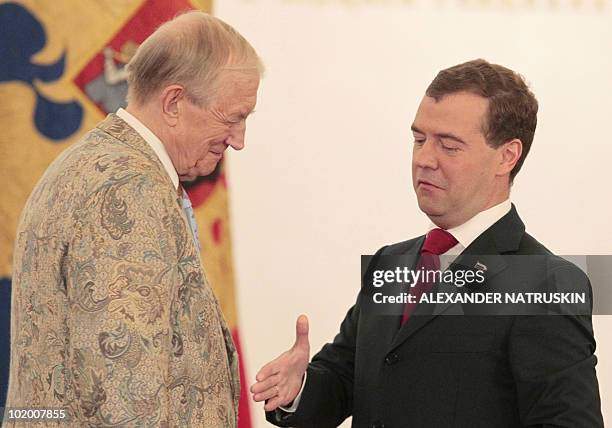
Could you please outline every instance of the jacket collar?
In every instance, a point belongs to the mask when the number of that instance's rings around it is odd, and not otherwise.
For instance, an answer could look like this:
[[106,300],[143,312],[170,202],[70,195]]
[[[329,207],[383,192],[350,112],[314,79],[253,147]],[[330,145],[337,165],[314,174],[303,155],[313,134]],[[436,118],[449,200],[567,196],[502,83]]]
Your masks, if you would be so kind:
[[161,175],[165,177],[165,179],[172,188],[174,193],[176,193],[176,189],[171,179],[162,163],[150,144],[146,142],[140,134],[126,122],[114,113],[109,113],[106,118],[96,125],[96,128],[105,133],[120,141],[132,149],[138,152],[153,164]]

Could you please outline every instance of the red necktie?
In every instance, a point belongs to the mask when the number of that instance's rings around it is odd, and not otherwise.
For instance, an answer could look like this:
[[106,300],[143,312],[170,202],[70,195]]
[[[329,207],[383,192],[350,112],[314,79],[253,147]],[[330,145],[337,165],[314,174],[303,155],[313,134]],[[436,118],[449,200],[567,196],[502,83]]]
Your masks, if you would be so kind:
[[[423,269],[423,275],[427,271],[436,271],[440,269],[440,260],[439,255],[445,253],[459,242],[447,231],[439,228],[431,230],[427,235],[424,243],[421,249],[421,255],[416,267],[416,271]],[[434,282],[421,280],[415,286],[411,288],[410,294],[415,296],[415,303],[406,302],[402,318],[402,325],[408,320],[423,293],[430,290]]]

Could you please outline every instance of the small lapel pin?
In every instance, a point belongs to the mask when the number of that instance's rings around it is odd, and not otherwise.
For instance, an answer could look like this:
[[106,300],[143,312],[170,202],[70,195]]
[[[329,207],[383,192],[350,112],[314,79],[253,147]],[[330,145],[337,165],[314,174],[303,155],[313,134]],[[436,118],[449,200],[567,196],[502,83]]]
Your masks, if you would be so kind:
[[483,271],[487,271],[487,266],[482,263],[479,261],[477,261],[474,267],[479,270]]

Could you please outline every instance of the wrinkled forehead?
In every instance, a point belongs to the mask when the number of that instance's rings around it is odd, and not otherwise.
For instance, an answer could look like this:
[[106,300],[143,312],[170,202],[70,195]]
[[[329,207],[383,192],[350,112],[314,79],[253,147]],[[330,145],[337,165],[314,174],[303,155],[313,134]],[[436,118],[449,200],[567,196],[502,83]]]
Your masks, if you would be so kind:
[[216,94],[211,103],[214,106],[227,109],[238,110],[246,115],[254,109],[257,101],[257,95],[260,79],[259,73],[255,70],[231,70],[224,71],[219,80],[219,84],[216,89]]

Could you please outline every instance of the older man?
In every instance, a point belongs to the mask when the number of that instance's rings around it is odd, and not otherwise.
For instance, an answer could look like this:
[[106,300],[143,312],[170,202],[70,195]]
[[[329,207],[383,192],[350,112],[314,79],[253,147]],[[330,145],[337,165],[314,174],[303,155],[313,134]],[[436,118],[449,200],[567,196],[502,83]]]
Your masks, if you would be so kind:
[[202,12],[188,12],[164,24],[141,45],[129,64],[128,108],[112,114],[51,164],[26,203],[18,230],[14,260],[11,363],[7,407],[64,409],[74,426],[160,426],[236,427],[240,383],[234,344],[200,262],[197,235],[189,201],[179,182],[211,173],[229,146],[238,151],[244,147],[245,121],[255,105],[263,65],[251,45],[229,25]]
[[[307,427],[333,427],[352,414],[354,427],[469,428],[569,427],[599,428],[603,426],[595,364],[595,345],[589,307],[585,312],[528,316],[473,316],[476,311],[460,317],[455,304],[435,312],[419,312],[412,303],[401,306],[397,316],[383,316],[373,308],[367,274],[363,291],[345,318],[333,343],[325,345],[309,364],[308,319],[298,318],[296,345],[261,369],[251,390],[256,401],[266,401],[267,419],[278,426]],[[425,235],[381,248],[372,262],[399,256],[412,262],[411,267],[454,273],[462,264],[486,273],[483,291],[526,284],[532,293],[569,284],[590,294],[590,283],[576,266],[553,255],[529,234],[510,200],[510,186],[529,152],[536,128],[538,103],[521,77],[510,69],[480,59],[442,70],[428,87],[412,125],[414,140],[412,164],[413,184],[419,207],[433,223]],[[427,290],[428,284],[421,280],[410,292],[415,296]],[[544,257],[549,259],[551,269],[537,270],[537,262]]]

